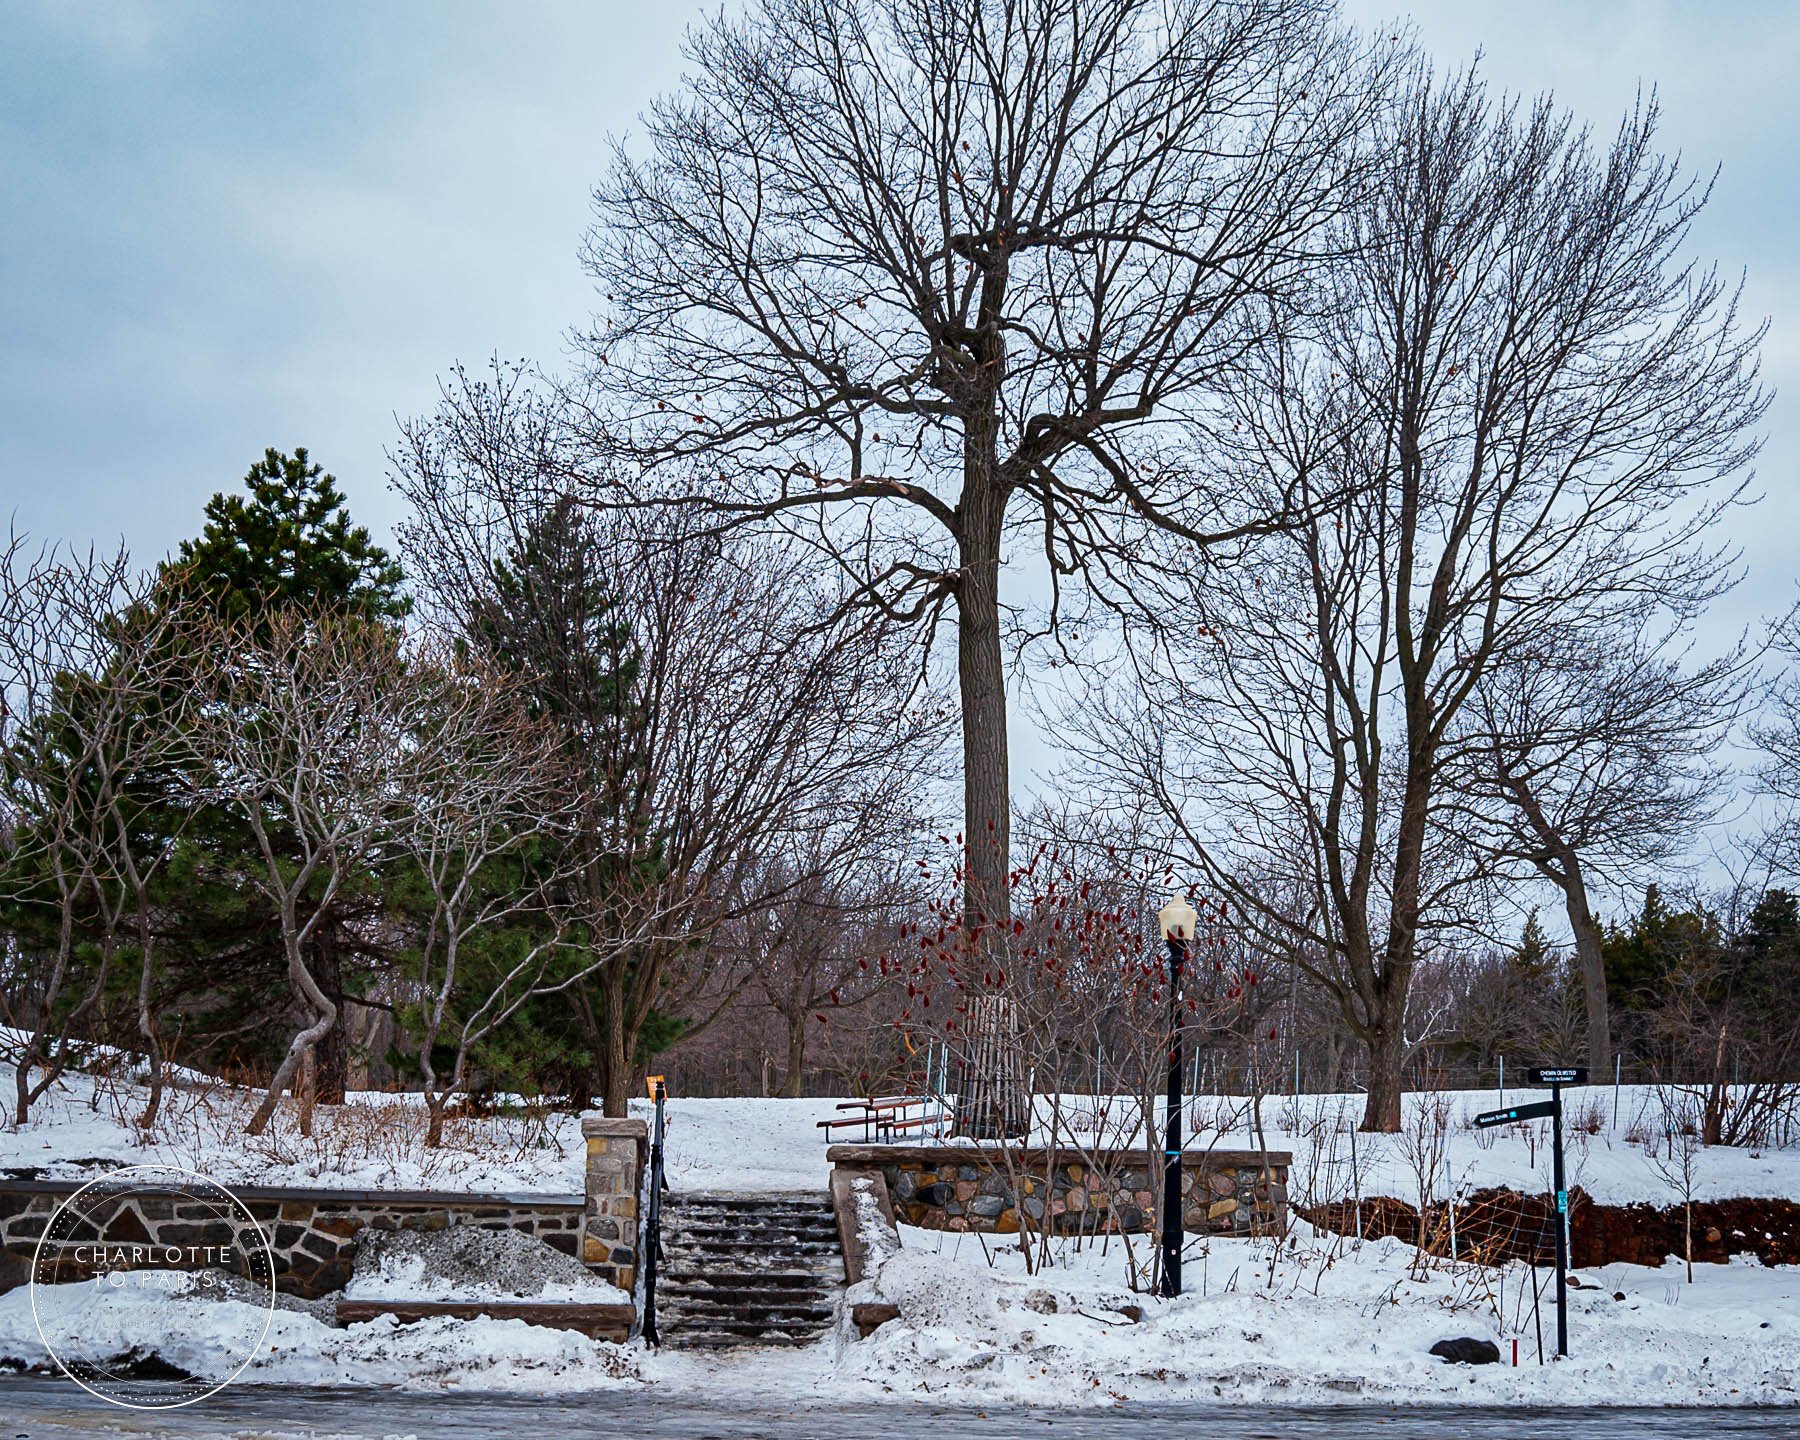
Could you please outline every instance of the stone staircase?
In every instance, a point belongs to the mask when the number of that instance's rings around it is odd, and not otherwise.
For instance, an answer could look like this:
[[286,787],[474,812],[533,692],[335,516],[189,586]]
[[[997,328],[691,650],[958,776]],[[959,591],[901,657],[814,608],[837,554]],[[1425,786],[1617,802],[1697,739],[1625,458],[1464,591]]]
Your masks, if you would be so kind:
[[659,1338],[672,1347],[800,1346],[816,1340],[828,1331],[844,1281],[844,1259],[833,1210],[826,1193],[794,1194],[665,1194],[662,1203],[663,1260],[656,1289]]

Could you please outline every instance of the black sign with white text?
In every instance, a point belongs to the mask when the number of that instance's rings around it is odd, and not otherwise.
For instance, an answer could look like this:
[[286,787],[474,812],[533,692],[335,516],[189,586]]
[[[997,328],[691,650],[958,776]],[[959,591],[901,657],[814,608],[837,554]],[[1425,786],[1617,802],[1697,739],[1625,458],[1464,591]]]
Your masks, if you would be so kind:
[[1543,1118],[1549,1118],[1554,1114],[1556,1106],[1554,1101],[1545,1101],[1477,1114],[1473,1122],[1476,1128],[1491,1128],[1495,1126]]

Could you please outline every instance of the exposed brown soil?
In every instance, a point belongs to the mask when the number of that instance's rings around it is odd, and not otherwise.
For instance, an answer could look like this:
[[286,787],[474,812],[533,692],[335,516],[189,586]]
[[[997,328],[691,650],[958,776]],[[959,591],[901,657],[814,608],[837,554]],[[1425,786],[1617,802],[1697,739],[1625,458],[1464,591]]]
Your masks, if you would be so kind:
[[[1571,1261],[1576,1268],[1622,1262],[1655,1267],[1685,1251],[1683,1206],[1599,1205],[1578,1188],[1570,1196]],[[1693,1260],[1720,1264],[1739,1254],[1753,1254],[1765,1265],[1800,1264],[1800,1203],[1783,1199],[1735,1199],[1695,1203],[1692,1209]],[[1498,1189],[1477,1191],[1455,1211],[1457,1250],[1463,1258],[1497,1262],[1516,1259],[1540,1263],[1555,1263],[1554,1203],[1548,1193],[1530,1195]],[[1416,1208],[1394,1197],[1365,1198],[1361,1206],[1362,1235],[1373,1238],[1392,1236],[1446,1256],[1450,1251],[1450,1217],[1446,1206],[1428,1208],[1422,1225]],[[1346,1201],[1318,1207],[1296,1207],[1296,1212],[1313,1224],[1340,1234],[1356,1233],[1355,1205]]]

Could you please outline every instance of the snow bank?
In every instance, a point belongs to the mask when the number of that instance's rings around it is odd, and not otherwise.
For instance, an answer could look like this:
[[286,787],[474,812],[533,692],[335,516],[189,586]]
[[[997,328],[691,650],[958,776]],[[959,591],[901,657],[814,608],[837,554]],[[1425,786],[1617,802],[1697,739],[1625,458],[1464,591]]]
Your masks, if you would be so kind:
[[[388,1317],[337,1330],[309,1313],[282,1309],[272,1316],[264,1345],[235,1383],[342,1384],[430,1388],[450,1386],[523,1391],[569,1388],[596,1389],[638,1382],[639,1353],[634,1349],[517,1321],[433,1319],[403,1326]],[[152,1353],[191,1375],[216,1380],[229,1376],[242,1358],[243,1337],[262,1324],[263,1308],[233,1300],[217,1301],[131,1289],[112,1292],[85,1309],[84,1346],[88,1354]],[[0,1297],[0,1360],[20,1367],[50,1365],[34,1322],[28,1289],[19,1288]]]
[[352,1280],[343,1292],[345,1299],[455,1301],[522,1300],[618,1304],[630,1303],[625,1291],[592,1275],[582,1263],[527,1234],[463,1226],[435,1232],[365,1230],[360,1236]]
[[[1073,1404],[1159,1399],[1633,1404],[1800,1403],[1800,1268],[1741,1263],[1655,1270],[1616,1265],[1590,1273],[1573,1296],[1571,1361],[1537,1365],[1537,1326],[1554,1335],[1547,1295],[1533,1318],[1527,1267],[1416,1269],[1417,1253],[1396,1241],[1359,1243],[1301,1227],[1279,1252],[1267,1241],[1193,1240],[1183,1296],[1169,1302],[1131,1291],[1120,1238],[1063,1246],[1053,1267],[1028,1276],[1012,1239],[907,1230],[901,1250],[874,1247],[875,1274],[846,1297],[895,1303],[901,1315],[859,1342],[847,1317],[832,1338],[801,1350],[717,1356],[647,1351],[508,1320],[375,1321],[335,1330],[318,1313],[282,1308],[243,1381],[571,1391],[630,1384],[704,1384],[722,1394]],[[0,1132],[0,1171],[84,1178],[122,1165],[159,1162],[199,1171],[223,1183],[571,1194],[580,1191],[584,1150],[576,1116],[526,1114],[451,1122],[443,1150],[426,1151],[417,1098],[366,1093],[318,1111],[315,1136],[299,1137],[287,1106],[260,1140],[241,1133],[255,1096],[194,1076],[169,1089],[159,1127],[146,1137],[132,1124],[145,1096],[132,1082],[70,1074],[48,1092],[23,1128]],[[1300,1203],[1388,1193],[1415,1204],[1482,1187],[1549,1188],[1546,1125],[1475,1132],[1471,1117],[1502,1102],[1493,1091],[1408,1096],[1402,1134],[1352,1137],[1359,1096],[1269,1098],[1261,1114],[1268,1146],[1294,1152],[1289,1194]],[[824,1190],[829,1173],[819,1121],[839,1116],[834,1100],[675,1099],[668,1108],[666,1175],[674,1192]],[[1605,1203],[1676,1200],[1644,1150],[1654,1131],[1654,1094],[1642,1089],[1597,1089],[1570,1093],[1570,1182]],[[149,1350],[198,1377],[230,1372],[230,1342],[245,1333],[241,1302],[121,1290],[94,1306],[92,1341],[120,1353]],[[374,1298],[523,1298],[520,1288],[398,1248],[359,1271],[352,1294]],[[1699,1152],[1695,1198],[1800,1197],[1800,1148],[1758,1152],[1717,1148]],[[1255,1146],[1247,1103],[1202,1096],[1189,1113],[1193,1150]],[[0,1362],[45,1363],[25,1287],[0,1296]],[[1521,1344],[1522,1367],[1451,1367],[1426,1354],[1436,1340],[1465,1335]],[[529,1299],[613,1299],[616,1290],[533,1268]],[[0,1066],[0,1096],[11,1092],[11,1072]]]
[[[449,1121],[442,1149],[423,1146],[424,1114],[417,1096],[353,1091],[342,1106],[317,1108],[313,1137],[299,1136],[291,1103],[284,1102],[263,1137],[247,1137],[242,1129],[259,1095],[220,1084],[169,1087],[155,1131],[145,1136],[133,1123],[145,1103],[145,1090],[127,1081],[69,1073],[35,1104],[26,1128],[0,1130],[0,1172],[83,1179],[120,1166],[160,1163],[197,1171],[223,1184],[376,1189],[435,1189],[505,1193],[574,1194],[582,1189],[585,1148],[575,1114],[534,1113]],[[823,1190],[827,1182],[826,1143],[815,1121],[838,1114],[833,1100],[677,1100],[668,1111],[666,1173],[673,1189],[680,1190]],[[0,1065],[0,1097],[11,1095],[13,1070]],[[648,1120],[649,1106],[640,1103],[632,1113]]]
[[[851,1297],[889,1299],[902,1313],[864,1341],[852,1340],[847,1318],[836,1335],[802,1350],[710,1355],[615,1345],[515,1321],[435,1319],[403,1326],[388,1318],[334,1330],[307,1312],[277,1311],[264,1347],[237,1383],[331,1384],[565,1392],[631,1385],[703,1387],[716,1396],[802,1403],[808,1398],[969,1404],[1108,1405],[1124,1400],[1320,1403],[1378,1402],[1591,1405],[1800,1404],[1800,1268],[1739,1264],[1698,1268],[1692,1286],[1679,1273],[1616,1266],[1585,1273],[1572,1297],[1571,1360],[1538,1365],[1527,1269],[1413,1272],[1411,1248],[1390,1240],[1359,1245],[1302,1231],[1271,1265],[1268,1241],[1212,1241],[1188,1257],[1188,1293],[1169,1302],[1128,1289],[1117,1248],[1092,1245],[1028,1276],[1015,1246],[911,1229]],[[84,1337],[97,1353],[151,1352],[192,1375],[216,1378],[234,1369],[245,1329],[262,1322],[256,1306],[121,1289],[95,1304]],[[45,1364],[25,1289],[0,1296],[0,1362]],[[1435,1340],[1464,1335],[1497,1340],[1505,1357],[1519,1337],[1522,1366],[1453,1367],[1427,1355]],[[1547,1342],[1554,1336],[1548,1293],[1541,1310]]]
[[[1692,1286],[1678,1282],[1680,1271],[1613,1266],[1586,1274],[1572,1297],[1570,1360],[1539,1366],[1528,1269],[1412,1272],[1413,1250],[1397,1242],[1336,1242],[1302,1228],[1271,1266],[1268,1241],[1213,1241],[1187,1260],[1186,1293],[1170,1302],[1128,1290],[1115,1239],[1107,1257],[1096,1244],[1028,1277],[1015,1243],[984,1252],[976,1237],[906,1229],[903,1246],[862,1291],[900,1306],[901,1317],[842,1350],[837,1381],[866,1393],[975,1402],[1072,1404],[1187,1399],[1297,1403],[1394,1401],[1528,1405],[1568,1402],[1615,1405],[1800,1404],[1800,1269],[1741,1264],[1701,1267]],[[1521,1366],[1454,1367],[1427,1355],[1434,1341],[1465,1335],[1498,1341],[1504,1358],[1519,1337]],[[1540,1310],[1549,1351],[1554,1349],[1553,1301],[1547,1289]]]
[[[423,1117],[416,1096],[361,1093],[341,1107],[319,1107],[313,1138],[299,1137],[285,1105],[263,1138],[245,1137],[241,1128],[257,1096],[220,1085],[169,1089],[156,1132],[141,1136],[133,1123],[144,1093],[130,1084],[69,1074],[42,1099],[24,1130],[0,1132],[0,1169],[78,1179],[125,1164],[164,1163],[198,1171],[222,1183],[569,1194],[581,1190],[584,1148],[574,1115],[533,1114],[451,1121],[440,1151],[422,1145]],[[1410,1094],[1402,1134],[1350,1136],[1362,1106],[1360,1096],[1271,1097],[1263,1103],[1263,1132],[1270,1148],[1294,1153],[1289,1194],[1302,1205],[1383,1193],[1417,1204],[1492,1186],[1544,1192],[1550,1188],[1548,1123],[1474,1131],[1471,1117],[1502,1102],[1497,1092]],[[841,1116],[833,1099],[675,1099],[668,1105],[666,1174],[673,1191],[822,1191],[828,1183],[827,1140],[816,1122]],[[1676,1202],[1641,1143],[1654,1137],[1655,1094],[1642,1086],[1621,1091],[1616,1122],[1609,1087],[1569,1091],[1569,1182],[1602,1203]],[[1695,1199],[1800,1197],[1800,1147],[1759,1151],[1716,1147],[1697,1154]],[[1246,1101],[1201,1096],[1188,1107],[1189,1150],[1254,1148],[1256,1141]],[[10,1070],[0,1066],[0,1096],[10,1093]],[[632,1112],[648,1120],[650,1107],[640,1102]]]

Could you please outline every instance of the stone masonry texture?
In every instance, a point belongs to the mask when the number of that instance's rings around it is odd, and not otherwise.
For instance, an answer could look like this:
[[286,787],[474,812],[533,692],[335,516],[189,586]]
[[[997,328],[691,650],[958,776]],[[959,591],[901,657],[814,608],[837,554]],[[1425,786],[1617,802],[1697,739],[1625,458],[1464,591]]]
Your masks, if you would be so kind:
[[[899,1221],[922,1228],[1004,1234],[1039,1225],[1047,1214],[1055,1233],[1146,1232],[1153,1226],[1160,1180],[1143,1150],[1015,1150],[1005,1155],[993,1148],[972,1146],[838,1145],[826,1152],[834,1165],[877,1169],[883,1174]],[[1246,1236],[1282,1233],[1286,1228],[1289,1152],[1217,1151],[1187,1153],[1183,1159],[1183,1227],[1189,1233]]]
[[[361,1230],[442,1230],[457,1225],[528,1234],[573,1257],[579,1258],[583,1216],[582,1200],[575,1196],[514,1196],[427,1192],[381,1192],[275,1187],[235,1187],[235,1191],[270,1240],[278,1290],[307,1299],[341,1290],[350,1277]],[[36,1243],[57,1207],[85,1181],[0,1181],[0,1292],[28,1282]],[[194,1216],[180,1213],[187,1204],[144,1196],[132,1205],[147,1244],[185,1244],[194,1239]]]
[[606,1117],[590,1112],[582,1116],[581,1127],[586,1147],[585,1174],[585,1203],[581,1258],[595,1274],[629,1292],[634,1291],[638,1261],[638,1203],[644,1161],[648,1147],[648,1127],[644,1120]]

